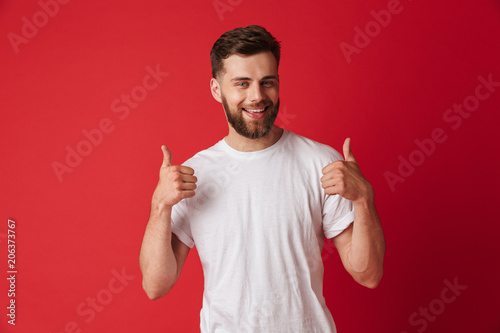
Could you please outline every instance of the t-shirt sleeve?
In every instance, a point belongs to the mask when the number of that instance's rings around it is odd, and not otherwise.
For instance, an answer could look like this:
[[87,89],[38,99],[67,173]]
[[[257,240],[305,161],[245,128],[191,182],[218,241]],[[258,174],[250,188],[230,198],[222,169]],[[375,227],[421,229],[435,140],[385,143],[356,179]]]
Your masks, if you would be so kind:
[[195,245],[188,219],[188,210],[186,200],[183,200],[173,206],[172,210],[171,221],[171,230],[179,239],[181,241],[189,247],[191,248]]
[[327,195],[323,207],[323,229],[324,233],[327,238],[332,238],[336,236],[346,229],[354,220],[354,212],[352,202],[344,198],[339,195]]
[[[324,233],[327,238],[332,238],[336,236],[346,229],[354,220],[354,211],[352,202],[338,195],[328,195],[324,194],[323,212],[323,229]],[[331,148],[331,161],[339,160],[343,160],[342,155]]]

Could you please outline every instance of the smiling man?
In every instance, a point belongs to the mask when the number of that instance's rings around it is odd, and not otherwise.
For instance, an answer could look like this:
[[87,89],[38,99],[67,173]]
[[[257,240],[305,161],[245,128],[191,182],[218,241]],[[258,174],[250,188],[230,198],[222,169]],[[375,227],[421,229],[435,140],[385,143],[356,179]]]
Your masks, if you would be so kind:
[[153,194],[150,216],[141,248],[140,259],[144,290],[152,300],[165,296],[177,281],[190,248],[196,245],[203,268],[205,281],[200,321],[201,332],[336,332],[334,321],[323,297],[323,266],[321,255],[325,237],[331,238],[348,273],[360,284],[370,288],[376,287],[382,277],[385,246],[383,233],[375,207],[373,189],[361,173],[350,148],[350,139],[345,140],[343,148],[344,158],[332,148],[273,125],[279,110],[279,77],[280,43],[260,25],[226,31],[215,43],[211,52],[212,75],[210,86],[214,99],[222,104],[228,123],[228,135],[211,147],[196,154],[182,165],[171,165],[171,152],[166,146],[162,146],[163,158],[158,185]]

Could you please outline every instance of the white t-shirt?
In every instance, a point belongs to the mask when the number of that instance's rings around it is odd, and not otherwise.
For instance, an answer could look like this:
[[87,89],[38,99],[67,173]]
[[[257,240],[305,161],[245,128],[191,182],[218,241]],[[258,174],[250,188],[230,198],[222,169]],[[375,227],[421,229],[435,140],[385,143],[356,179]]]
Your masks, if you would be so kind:
[[325,237],[332,238],[342,232],[354,219],[352,203],[337,195],[330,196],[325,194],[321,186],[322,169],[331,162],[343,157],[332,148],[285,130],[281,138],[273,145],[263,150],[252,152],[241,152],[232,148],[223,140],[206,150],[200,152],[183,164],[193,168],[198,179],[196,194],[193,198],[183,200],[174,206],[172,213],[172,232],[189,247],[196,245],[204,272],[203,306],[200,313],[201,332],[233,333],[238,332],[336,332],[335,324],[323,296],[323,266],[321,255]]

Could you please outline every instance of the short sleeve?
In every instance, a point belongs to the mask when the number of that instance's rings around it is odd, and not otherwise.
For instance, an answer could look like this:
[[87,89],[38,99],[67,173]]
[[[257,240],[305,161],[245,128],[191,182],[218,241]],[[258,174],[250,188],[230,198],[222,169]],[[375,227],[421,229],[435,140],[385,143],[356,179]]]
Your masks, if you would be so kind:
[[181,200],[178,204],[174,205],[172,209],[171,222],[171,230],[179,239],[181,241],[189,247],[192,248],[195,244],[192,235],[188,217],[188,212],[186,200]]
[[326,197],[323,207],[323,229],[324,233],[327,238],[332,238],[336,236],[346,229],[354,220],[354,212],[352,202],[344,198],[339,195],[325,195]]
[[[347,228],[354,220],[354,213],[352,201],[346,199],[339,195],[328,195],[323,193],[323,209],[322,213],[323,221],[323,230],[326,237],[331,239],[339,234]],[[343,160],[342,155],[334,149],[326,145],[329,157],[327,163],[327,164],[339,160]]]

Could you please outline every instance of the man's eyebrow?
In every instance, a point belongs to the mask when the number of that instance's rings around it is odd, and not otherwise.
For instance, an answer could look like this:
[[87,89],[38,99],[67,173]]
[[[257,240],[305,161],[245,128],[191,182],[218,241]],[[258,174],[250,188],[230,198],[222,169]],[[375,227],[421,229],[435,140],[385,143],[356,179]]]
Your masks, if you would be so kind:
[[265,76],[261,79],[263,80],[274,79],[278,79],[278,75],[268,75],[266,76]]
[[231,81],[247,81],[251,80],[250,78],[246,77],[234,77],[236,78],[232,78]]
[[[252,79],[248,77],[234,77],[236,78],[232,78],[231,81],[249,81]],[[278,76],[276,75],[267,75],[260,79],[263,80],[274,79],[278,79]]]

